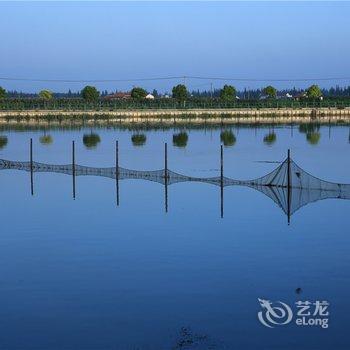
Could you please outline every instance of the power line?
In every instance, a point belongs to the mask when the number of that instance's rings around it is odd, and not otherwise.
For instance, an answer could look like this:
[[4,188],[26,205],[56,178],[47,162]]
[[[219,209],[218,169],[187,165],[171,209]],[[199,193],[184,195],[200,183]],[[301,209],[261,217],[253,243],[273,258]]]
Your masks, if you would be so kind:
[[262,79],[248,78],[235,78],[215,77],[211,77],[191,76],[186,77],[190,79],[207,80],[211,80],[232,81],[253,82],[295,82],[322,81],[343,80],[350,80],[350,77],[336,77],[316,78],[288,78],[290,79],[284,78],[279,79],[269,78]]
[[182,76],[178,77],[161,77],[145,78],[123,79],[104,79],[82,80],[77,80],[55,79],[44,79],[20,78],[4,77],[0,77],[0,80],[7,81],[20,81],[41,82],[54,82],[75,83],[88,83],[109,82],[125,82],[146,81],[150,81],[169,80],[182,79],[185,77]]
[[167,77],[160,77],[119,79],[87,79],[89,80],[81,79],[74,80],[70,79],[50,79],[28,78],[0,77],[0,81],[17,81],[40,82],[73,83],[101,83],[124,82],[143,82],[150,81],[173,80],[182,80],[186,83],[186,79],[197,80],[224,81],[249,82],[300,82],[323,81],[333,81],[350,80],[350,77],[331,77],[309,78],[282,78],[278,79],[272,78],[257,79],[253,78],[222,77],[192,76],[171,76]]

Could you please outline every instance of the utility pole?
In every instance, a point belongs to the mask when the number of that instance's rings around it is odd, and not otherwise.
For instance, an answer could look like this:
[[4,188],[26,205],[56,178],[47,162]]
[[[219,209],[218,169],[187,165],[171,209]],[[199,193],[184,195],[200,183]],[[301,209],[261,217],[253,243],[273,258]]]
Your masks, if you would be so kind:
[[223,171],[224,167],[223,150],[223,145],[221,145],[220,148],[220,190],[221,208],[221,218],[223,218],[224,214],[224,197],[223,184],[224,176]]
[[165,211],[167,214],[168,210],[168,160],[167,147],[167,143],[165,143],[164,146],[164,172],[165,196]]
[[76,175],[75,158],[75,141],[72,141],[72,171],[73,189],[73,197],[74,201],[76,197],[76,186],[75,179]]
[[287,156],[287,211],[288,221],[288,225],[290,224],[291,210],[291,194],[292,196],[291,189],[291,184],[292,186],[291,177],[291,164],[290,149],[288,149]]
[[33,141],[31,137],[30,142],[30,172],[31,188],[31,194],[33,197],[34,193],[33,178]]
[[116,166],[115,164],[116,170],[115,168],[116,174],[116,183],[117,201],[117,206],[119,206],[119,143],[117,139],[116,144]]

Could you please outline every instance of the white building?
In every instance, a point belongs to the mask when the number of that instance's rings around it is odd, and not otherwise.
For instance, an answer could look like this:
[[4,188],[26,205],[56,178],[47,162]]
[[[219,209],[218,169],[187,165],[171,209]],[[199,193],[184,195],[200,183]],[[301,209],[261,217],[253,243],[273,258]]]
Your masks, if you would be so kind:
[[151,99],[152,100],[156,98],[151,94],[148,94],[148,96],[147,94],[145,98],[147,99]]

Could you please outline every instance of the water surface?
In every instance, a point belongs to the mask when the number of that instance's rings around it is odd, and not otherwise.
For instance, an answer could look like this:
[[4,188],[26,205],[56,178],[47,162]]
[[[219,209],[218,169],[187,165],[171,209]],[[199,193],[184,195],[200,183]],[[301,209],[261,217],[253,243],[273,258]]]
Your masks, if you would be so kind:
[[[224,217],[220,215],[220,188],[209,184],[188,182],[170,185],[168,189],[168,212],[165,212],[164,185],[142,180],[122,180],[119,185],[120,203],[117,207],[115,181],[109,178],[82,176],[76,177],[76,199],[72,199],[72,178],[66,174],[34,173],[34,196],[31,195],[30,174],[24,171],[2,170],[0,174],[1,203],[0,270],[0,347],[6,349],[222,349],[244,348],[251,349],[349,349],[350,341],[347,332],[349,325],[350,262],[349,251],[350,241],[348,233],[350,201],[334,199],[322,200],[305,206],[292,215],[289,226],[285,213],[271,200],[254,189],[233,186],[224,189]],[[95,167],[108,167],[115,165],[115,140],[119,141],[119,166],[139,170],[163,169],[164,165],[164,142],[168,142],[168,167],[174,171],[196,177],[220,176],[220,129],[153,130],[83,129],[74,130],[0,131],[0,158],[21,161],[29,160],[29,139],[33,138],[34,160],[42,163],[71,164],[71,142],[75,139],[77,163]],[[349,126],[328,126],[305,128],[283,126],[258,128],[233,127],[224,129],[232,132],[224,137],[224,175],[237,179],[252,179],[269,173],[286,157],[287,149],[291,149],[292,158],[306,171],[325,180],[350,184]],[[258,298],[284,302],[291,305],[299,300],[326,300],[330,302],[330,326],[326,330],[319,327],[299,327],[292,323],[272,329],[263,326],[256,316],[261,309]]]

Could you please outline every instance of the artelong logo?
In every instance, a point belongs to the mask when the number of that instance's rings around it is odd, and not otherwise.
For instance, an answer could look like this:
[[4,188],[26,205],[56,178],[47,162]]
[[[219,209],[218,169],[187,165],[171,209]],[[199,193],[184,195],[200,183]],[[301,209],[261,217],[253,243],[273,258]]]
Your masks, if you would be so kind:
[[329,327],[329,313],[328,309],[330,304],[328,301],[324,301],[316,300],[315,302],[307,301],[298,301],[294,303],[297,309],[293,314],[292,308],[287,304],[281,301],[271,302],[273,301],[258,298],[262,310],[258,312],[258,318],[261,324],[269,328],[286,325],[292,322],[294,314],[295,315],[294,322],[297,326],[319,326],[325,329]]

